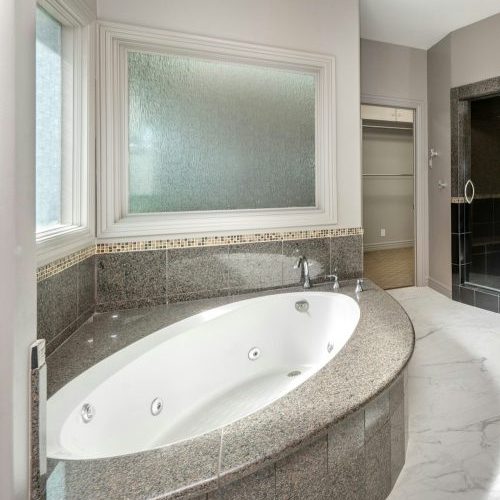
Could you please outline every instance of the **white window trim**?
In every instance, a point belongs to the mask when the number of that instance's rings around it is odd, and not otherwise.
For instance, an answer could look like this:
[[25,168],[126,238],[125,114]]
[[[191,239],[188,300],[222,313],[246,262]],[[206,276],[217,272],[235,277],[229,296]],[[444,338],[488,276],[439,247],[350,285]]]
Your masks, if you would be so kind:
[[[98,207],[97,230],[99,238],[129,238],[133,237],[195,235],[226,232],[336,225],[337,220],[336,172],[335,161],[335,61],[333,56],[224,40],[174,32],[107,22],[100,22],[99,27],[98,104],[100,117],[99,121],[97,169],[98,173]],[[130,215],[126,214],[127,200],[126,184],[128,147],[126,113],[128,109],[127,92],[126,54],[128,50],[177,54],[290,69],[317,75],[316,110],[316,207],[248,210],[179,212],[174,213]]]
[[72,153],[72,179],[71,200],[72,224],[61,224],[61,226],[37,233],[37,265],[39,266],[95,243],[95,81],[95,15],[84,2],[76,0],[39,0],[38,5],[44,9],[65,27],[72,29],[72,51],[73,73],[72,77],[73,95],[72,125],[71,129]]

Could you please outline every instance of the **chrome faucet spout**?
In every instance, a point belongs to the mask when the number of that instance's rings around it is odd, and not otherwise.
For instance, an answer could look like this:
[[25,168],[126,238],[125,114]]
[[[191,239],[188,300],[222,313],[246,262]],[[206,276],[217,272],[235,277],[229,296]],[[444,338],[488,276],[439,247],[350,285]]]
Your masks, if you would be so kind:
[[310,281],[309,266],[307,259],[305,256],[299,256],[299,257],[295,265],[294,264],[294,269],[300,269],[300,267],[303,271],[304,280],[303,287],[308,290],[312,286]]

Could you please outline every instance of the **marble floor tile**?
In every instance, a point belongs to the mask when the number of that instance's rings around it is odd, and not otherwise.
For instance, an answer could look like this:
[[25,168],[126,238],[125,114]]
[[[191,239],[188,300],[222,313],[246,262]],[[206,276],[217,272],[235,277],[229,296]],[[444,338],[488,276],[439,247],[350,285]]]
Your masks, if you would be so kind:
[[417,339],[415,351],[408,368],[409,426],[409,441],[405,465],[388,500],[484,500],[500,499],[500,315],[455,302],[428,288],[411,287],[390,292],[405,308],[413,322]]

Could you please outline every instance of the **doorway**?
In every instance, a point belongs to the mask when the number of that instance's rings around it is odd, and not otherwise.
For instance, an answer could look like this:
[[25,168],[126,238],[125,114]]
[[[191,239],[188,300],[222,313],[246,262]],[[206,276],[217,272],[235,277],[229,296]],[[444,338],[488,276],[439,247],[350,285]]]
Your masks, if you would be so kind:
[[415,110],[388,106],[363,104],[361,109],[362,129],[364,260],[364,276],[372,280],[385,290],[415,285]]

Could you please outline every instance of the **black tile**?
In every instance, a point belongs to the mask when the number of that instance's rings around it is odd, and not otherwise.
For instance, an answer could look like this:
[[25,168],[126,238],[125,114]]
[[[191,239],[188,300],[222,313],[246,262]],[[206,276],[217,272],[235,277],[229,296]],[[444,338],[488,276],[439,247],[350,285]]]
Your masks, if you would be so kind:
[[451,248],[452,264],[453,264],[457,265],[461,263],[460,254],[460,241],[461,235],[455,233],[454,235],[452,232],[451,239]]
[[453,203],[451,205],[451,229],[452,233],[459,233],[460,231],[460,220],[461,204]]
[[475,302],[474,298],[475,292],[473,289],[468,288],[464,286],[460,286],[460,301],[463,303],[474,306]]
[[495,312],[499,312],[499,301],[498,294],[493,294],[487,293],[476,289],[475,294],[475,305],[480,308]]
[[494,200],[487,198],[485,199],[477,199],[473,202],[472,207],[472,224],[485,223],[492,222],[494,217]]
[[452,299],[456,301],[460,301],[460,289],[459,285],[452,285]]
[[453,264],[452,265],[452,285],[459,285],[460,283],[460,266]]

